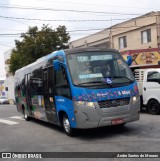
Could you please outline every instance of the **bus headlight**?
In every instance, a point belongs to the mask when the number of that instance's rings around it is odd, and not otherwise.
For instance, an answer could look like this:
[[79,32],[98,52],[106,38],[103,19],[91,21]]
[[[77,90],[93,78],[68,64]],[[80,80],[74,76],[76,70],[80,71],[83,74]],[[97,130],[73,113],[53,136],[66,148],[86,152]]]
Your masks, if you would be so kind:
[[95,106],[93,102],[89,102],[81,101],[74,101],[74,104],[78,106],[83,106],[90,107],[95,109]]
[[139,94],[136,95],[132,97],[131,98],[131,103],[134,104],[137,100],[139,98]]

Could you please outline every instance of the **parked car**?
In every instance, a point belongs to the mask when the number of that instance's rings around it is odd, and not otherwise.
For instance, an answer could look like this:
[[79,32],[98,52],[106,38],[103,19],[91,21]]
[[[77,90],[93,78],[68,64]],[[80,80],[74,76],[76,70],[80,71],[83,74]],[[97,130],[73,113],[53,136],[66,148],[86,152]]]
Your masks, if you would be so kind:
[[2,96],[1,98],[0,96],[0,104],[9,104],[9,102],[8,98]]

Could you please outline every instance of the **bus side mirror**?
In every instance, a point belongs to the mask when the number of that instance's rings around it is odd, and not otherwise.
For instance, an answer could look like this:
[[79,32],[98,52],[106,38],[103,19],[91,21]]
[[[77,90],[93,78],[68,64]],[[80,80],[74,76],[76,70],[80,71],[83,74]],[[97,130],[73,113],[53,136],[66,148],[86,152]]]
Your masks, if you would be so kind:
[[133,61],[132,56],[128,55],[127,58],[126,62],[128,65],[129,67],[131,65]]
[[60,69],[60,65],[58,60],[53,60],[53,64],[54,68],[55,71],[59,71]]

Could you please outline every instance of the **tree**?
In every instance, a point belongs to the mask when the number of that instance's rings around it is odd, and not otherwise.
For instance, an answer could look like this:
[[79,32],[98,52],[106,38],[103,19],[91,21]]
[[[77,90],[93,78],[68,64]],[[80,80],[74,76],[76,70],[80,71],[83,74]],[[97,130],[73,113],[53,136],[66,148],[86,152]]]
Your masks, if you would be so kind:
[[38,31],[38,27],[37,26],[33,27],[29,27],[28,31],[26,33],[22,33],[21,35],[22,41],[16,40],[15,39],[15,44],[16,48],[12,50],[10,61],[9,69],[12,74],[14,74],[16,70],[17,70],[35,61],[39,58],[48,54],[56,50],[64,49],[68,48],[68,45],[67,45],[70,38],[69,33],[66,32],[66,27],[64,26],[60,26],[57,28],[53,30],[52,27],[47,26],[49,25],[43,25],[40,31]]

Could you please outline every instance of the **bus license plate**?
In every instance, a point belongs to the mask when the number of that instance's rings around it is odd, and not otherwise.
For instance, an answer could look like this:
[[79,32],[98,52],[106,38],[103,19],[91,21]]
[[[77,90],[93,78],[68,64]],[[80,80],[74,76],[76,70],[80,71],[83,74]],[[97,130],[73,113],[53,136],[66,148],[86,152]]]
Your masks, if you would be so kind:
[[124,122],[124,120],[122,119],[115,119],[111,120],[111,122],[112,125],[123,124]]

